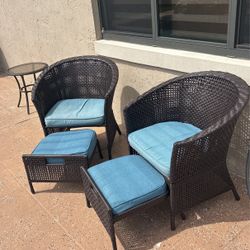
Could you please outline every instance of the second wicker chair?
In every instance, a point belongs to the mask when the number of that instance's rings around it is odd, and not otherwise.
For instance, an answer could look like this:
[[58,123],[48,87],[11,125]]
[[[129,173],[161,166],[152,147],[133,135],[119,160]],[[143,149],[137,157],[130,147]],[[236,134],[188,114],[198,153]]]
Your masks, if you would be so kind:
[[152,89],[140,96],[132,103],[125,108],[124,113],[131,154],[140,154],[160,172],[164,175],[170,189],[171,229],[175,230],[175,216],[193,206],[226,191],[231,190],[238,201],[239,196],[229,174],[226,161],[230,140],[237,120],[241,112],[248,101],[249,93],[247,84],[241,79],[234,75],[227,73],[211,71],[189,74],[170,80]]

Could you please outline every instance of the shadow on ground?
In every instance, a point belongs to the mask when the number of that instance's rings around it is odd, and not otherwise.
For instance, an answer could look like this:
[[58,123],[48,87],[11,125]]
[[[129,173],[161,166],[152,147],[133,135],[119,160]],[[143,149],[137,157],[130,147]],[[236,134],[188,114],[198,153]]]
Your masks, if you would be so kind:
[[0,49],[0,77],[3,77],[7,75],[7,73],[8,65],[5,57],[1,48]]
[[121,97],[120,106],[120,110],[122,119],[122,123],[121,125],[124,129],[125,125],[123,111],[125,106],[126,106],[132,101],[136,99],[139,95],[138,91],[135,89],[129,86],[125,86],[122,90]]

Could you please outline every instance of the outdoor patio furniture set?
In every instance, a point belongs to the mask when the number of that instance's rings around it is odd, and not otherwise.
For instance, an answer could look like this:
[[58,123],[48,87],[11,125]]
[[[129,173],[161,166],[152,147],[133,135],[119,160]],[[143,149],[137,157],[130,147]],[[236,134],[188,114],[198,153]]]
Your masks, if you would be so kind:
[[121,133],[114,116],[112,108],[112,103],[116,85],[118,80],[118,70],[116,64],[107,58],[92,56],[83,56],[60,61],[48,67],[38,78],[32,91],[32,99],[39,115],[45,136],[31,154],[22,156],[31,190],[34,194],[33,182],[68,182],[82,181],[88,207],[93,207],[111,238],[113,249],[116,249],[115,231],[114,226],[115,222],[130,214],[166,199],[170,201],[170,217],[171,229],[175,230],[175,216],[179,214],[185,220],[184,211],[201,202],[227,191],[231,190],[236,200],[240,199],[227,169],[226,160],[230,140],[237,120],[248,100],[249,94],[247,84],[241,79],[234,75],[228,73],[211,71],[188,74],[172,79],[157,86],[140,96],[124,109],[124,115],[130,155],[110,160],[94,166],[90,166],[92,157],[96,147],[102,157],[100,146],[95,132],[89,129],[69,130],[76,127],[102,126],[106,128],[108,155],[111,159],[111,150],[116,132]]

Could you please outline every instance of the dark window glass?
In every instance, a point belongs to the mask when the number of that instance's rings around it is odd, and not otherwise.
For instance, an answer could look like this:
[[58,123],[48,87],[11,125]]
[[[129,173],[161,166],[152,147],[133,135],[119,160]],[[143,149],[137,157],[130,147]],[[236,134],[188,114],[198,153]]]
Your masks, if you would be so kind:
[[216,42],[220,42],[225,43],[227,40],[228,18],[229,4],[229,0],[158,0],[158,9],[159,31],[159,36],[189,39]]
[[239,45],[245,47],[249,47],[250,45],[250,1],[248,0],[242,0],[242,2],[239,15],[239,36],[238,41]]
[[152,34],[151,8],[151,1],[149,0],[101,0],[100,3],[101,3],[102,11],[104,19],[104,26],[105,30],[111,30],[116,31],[137,33],[148,34]]

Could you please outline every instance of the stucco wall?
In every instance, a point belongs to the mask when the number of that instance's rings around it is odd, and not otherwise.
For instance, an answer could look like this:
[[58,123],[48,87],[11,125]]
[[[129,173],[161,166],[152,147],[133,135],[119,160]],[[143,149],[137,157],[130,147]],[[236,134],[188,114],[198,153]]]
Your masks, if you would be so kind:
[[9,66],[31,61],[44,61],[50,64],[63,58],[77,55],[90,54],[94,54],[94,47],[93,42],[96,38],[94,26],[91,1],[89,0],[25,0],[21,1],[17,0],[0,0],[0,40],[1,49]]
[[153,87],[166,80],[174,77],[180,74],[179,72],[171,72],[167,70],[164,70],[136,64],[131,64],[126,62],[116,61],[119,69],[119,79],[116,90],[113,104],[113,108],[118,122],[123,125],[123,115],[122,111],[125,105],[129,102],[137,97],[138,95],[143,93]]

